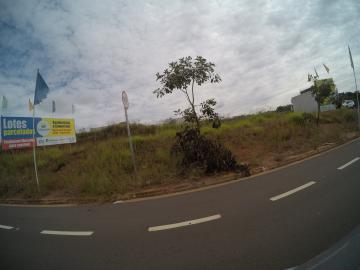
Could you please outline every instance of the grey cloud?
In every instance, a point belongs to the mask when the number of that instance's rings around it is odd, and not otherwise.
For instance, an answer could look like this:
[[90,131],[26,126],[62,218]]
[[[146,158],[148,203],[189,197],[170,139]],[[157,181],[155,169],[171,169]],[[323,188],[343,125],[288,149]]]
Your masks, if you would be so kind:
[[51,89],[49,98],[39,110],[39,114],[48,115],[49,101],[54,98],[57,102],[58,116],[71,116],[71,102],[76,104],[76,119],[78,127],[100,126],[106,123],[124,121],[121,99],[121,90],[127,90],[131,105],[130,113],[131,119],[143,122],[155,122],[173,116],[174,109],[186,107],[186,103],[181,93],[158,99],[151,92],[159,86],[155,80],[155,73],[164,69],[169,62],[187,55],[201,55],[215,63],[223,81],[219,84],[202,86],[197,92],[197,100],[214,97],[218,100],[218,109],[222,115],[233,115],[289,103],[291,96],[308,86],[305,75],[316,67],[321,76],[328,76],[320,65],[324,62],[329,66],[340,91],[354,89],[347,51],[347,44],[352,45],[354,62],[359,63],[360,49],[358,19],[360,12],[358,1],[173,1],[69,1],[13,1],[7,0],[0,11],[0,22],[8,24],[8,28],[0,27],[2,35],[1,50],[12,48],[17,52],[3,58],[5,65],[0,65],[0,93],[8,96],[12,114],[27,114],[27,99],[32,98],[37,67],[42,72]]

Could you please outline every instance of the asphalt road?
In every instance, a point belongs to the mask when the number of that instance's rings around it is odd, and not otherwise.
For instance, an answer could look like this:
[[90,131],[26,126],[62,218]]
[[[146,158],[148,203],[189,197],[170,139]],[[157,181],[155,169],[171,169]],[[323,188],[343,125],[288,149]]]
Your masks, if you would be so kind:
[[360,139],[326,153],[282,169],[241,181],[200,191],[179,195],[142,201],[100,205],[87,205],[68,207],[30,207],[0,206],[0,269],[271,269],[286,269],[296,267],[300,269],[360,269],[360,158]]

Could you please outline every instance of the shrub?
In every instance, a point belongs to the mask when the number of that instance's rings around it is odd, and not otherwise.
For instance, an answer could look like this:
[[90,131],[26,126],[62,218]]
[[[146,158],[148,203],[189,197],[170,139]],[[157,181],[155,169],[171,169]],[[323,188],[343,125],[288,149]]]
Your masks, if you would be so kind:
[[297,125],[301,126],[305,124],[305,122],[303,116],[300,114],[292,114],[289,118],[290,121],[296,125]]
[[350,122],[354,122],[355,120],[355,116],[353,111],[349,110],[348,110],[343,113],[343,117],[345,121],[345,122],[349,123]]
[[254,126],[251,128],[251,132],[253,136],[258,136],[263,134],[264,132],[264,128],[261,126]]
[[184,167],[195,166],[204,169],[206,173],[210,173],[222,171],[238,171],[247,176],[249,175],[249,168],[245,165],[238,165],[234,156],[230,150],[226,149],[223,145],[216,141],[211,140],[200,134],[199,130],[192,128],[188,128],[183,131],[177,133],[176,138],[177,139],[172,149],[173,153],[179,153],[183,155],[181,165]]
[[312,123],[316,123],[316,118],[312,113],[308,113],[304,112],[302,115],[303,118],[305,123],[312,124]]
[[291,114],[289,117],[290,121],[296,125],[303,126],[306,124],[312,124],[316,122],[316,118],[315,117],[312,113],[307,113],[305,112],[301,114],[295,113],[297,114]]
[[293,110],[293,105],[291,104],[283,106],[278,106],[276,110],[276,112],[292,112]]

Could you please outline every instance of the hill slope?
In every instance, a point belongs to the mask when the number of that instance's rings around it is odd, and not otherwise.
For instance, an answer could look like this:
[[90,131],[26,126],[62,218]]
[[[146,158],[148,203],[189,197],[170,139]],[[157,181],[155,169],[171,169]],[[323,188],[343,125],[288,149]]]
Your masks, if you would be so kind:
[[[177,185],[187,188],[238,177],[234,174],[226,175],[209,176],[195,168],[188,168],[184,169],[179,166],[179,157],[172,155],[171,150],[175,135],[182,127],[178,124],[165,124],[163,125],[132,125],[133,140],[135,147],[136,157],[139,173],[134,175],[128,143],[125,126],[119,125],[110,126],[101,130],[79,134],[77,144],[38,148],[38,164],[41,187],[41,195],[37,194],[33,168],[32,154],[31,149],[0,154],[0,198],[42,198],[112,199],[131,196],[135,193],[166,186]],[[218,139],[235,154],[238,162],[249,164],[251,171],[255,173],[282,165],[302,157],[302,154],[307,152],[314,153],[326,144],[330,146],[344,142],[359,135],[357,128],[354,110],[337,110],[337,111],[322,113],[320,128],[316,127],[312,116],[308,114],[267,112],[249,116],[225,119],[220,129],[213,129],[205,124],[202,128],[202,132],[208,136]]]

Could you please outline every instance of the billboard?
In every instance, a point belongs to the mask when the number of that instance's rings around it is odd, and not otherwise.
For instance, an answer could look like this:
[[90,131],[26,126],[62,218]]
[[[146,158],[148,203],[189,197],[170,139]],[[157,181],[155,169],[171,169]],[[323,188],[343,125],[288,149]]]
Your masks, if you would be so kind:
[[35,142],[33,139],[33,118],[29,117],[11,117],[5,116],[1,118],[1,128],[2,148],[5,150],[32,147],[34,143],[39,146],[60,144],[69,143],[75,143],[76,141],[75,126],[74,119],[43,118],[34,118],[35,130]]
[[33,119],[30,117],[1,117],[1,126],[2,148],[3,150],[16,149],[23,148],[32,147],[34,142],[33,137]]
[[76,141],[75,126],[74,119],[69,119],[47,118],[41,118],[36,124],[36,142],[39,146],[60,144],[73,143],[77,142]]

